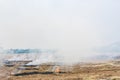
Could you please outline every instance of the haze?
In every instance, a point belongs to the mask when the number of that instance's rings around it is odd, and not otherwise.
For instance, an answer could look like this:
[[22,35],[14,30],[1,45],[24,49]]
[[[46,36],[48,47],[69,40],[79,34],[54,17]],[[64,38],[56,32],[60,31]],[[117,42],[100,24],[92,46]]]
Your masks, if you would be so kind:
[[114,43],[119,42],[120,40],[119,36],[120,32],[120,15],[119,17],[120,11],[120,1],[118,0],[0,0],[0,46],[6,48],[30,48],[51,49],[55,49],[59,51],[61,55],[64,55],[69,57],[73,57],[75,58],[79,56],[89,56],[95,54],[102,54],[94,49]]

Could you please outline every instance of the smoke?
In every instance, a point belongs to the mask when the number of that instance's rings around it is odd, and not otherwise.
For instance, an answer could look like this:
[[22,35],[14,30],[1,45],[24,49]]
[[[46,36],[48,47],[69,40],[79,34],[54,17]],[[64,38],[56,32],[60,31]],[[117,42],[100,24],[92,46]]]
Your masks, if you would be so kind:
[[51,49],[57,49],[58,51],[57,53],[53,54],[42,54],[44,55],[34,53],[32,54],[23,54],[19,55],[13,54],[7,54],[1,53],[0,60],[1,61],[7,57],[7,58],[12,60],[13,59],[17,60],[24,59],[28,58],[25,56],[28,56],[30,60],[31,59],[33,59],[36,64],[41,60],[43,60],[43,62],[52,61],[59,61],[69,63],[81,62],[85,61],[89,61],[89,58],[98,55],[104,55],[105,53],[106,52],[95,51],[94,49],[103,45],[107,43],[110,43],[117,40],[120,40],[119,35],[119,24],[120,19],[119,16],[120,12],[118,9],[120,6],[118,1],[109,0],[109,2],[104,0],[97,1],[93,0],[94,1],[68,0],[36,0],[28,0],[12,0],[10,1],[0,1],[0,6],[1,4],[0,11],[1,12],[0,19],[0,45],[1,45],[6,48],[30,48]]
[[118,41],[117,43],[111,44],[110,44],[107,46],[99,47],[99,48],[95,50],[96,49],[91,50],[93,49],[89,50],[91,49],[82,50],[80,54],[79,51],[74,49],[74,47],[71,51],[71,49],[65,50],[64,49],[60,51],[55,51],[55,53],[52,49],[52,53],[50,50],[50,52],[46,50],[46,51],[44,50],[39,53],[7,53],[6,50],[2,50],[1,48],[0,53],[0,65],[3,65],[3,63],[5,60],[12,61],[27,61],[25,60],[29,61],[29,60],[31,61],[32,59],[32,62],[30,62],[26,65],[39,65],[43,63],[50,63],[48,62],[57,63],[72,64],[83,62],[92,62],[96,61],[111,60],[115,57],[118,56],[120,56],[119,51],[119,46]]
[[34,60],[26,65],[38,65],[43,63],[47,63],[51,62],[49,63],[54,62],[58,60],[56,59],[54,54],[51,54],[43,53],[39,55],[37,55],[38,57],[34,59],[32,59]]
[[42,51],[39,53],[11,53],[7,52],[7,54],[5,49],[1,54],[0,52],[1,57],[0,55],[0,65],[2,66],[4,63],[4,61],[33,61],[27,64],[28,65],[39,65],[43,63],[44,63],[53,62],[51,63],[56,62],[60,62],[60,59],[61,57],[54,53],[50,52],[46,50],[45,52],[44,49],[42,53]]
[[32,62],[30,62],[26,65],[39,65],[43,63],[50,63],[48,62],[52,63],[50,62],[54,63],[58,63],[71,64],[79,62],[82,62],[87,60],[86,57],[80,56],[82,57],[78,56],[77,58],[75,53],[74,55],[72,54],[69,55],[62,52],[50,53],[40,52],[42,53],[21,53],[23,54],[17,53],[19,54],[12,53],[8,53],[2,52],[0,55],[1,55],[0,58],[0,65],[3,65],[3,62],[7,60],[8,61],[27,61],[25,60],[30,61],[32,60]]
[[0,66],[2,66],[5,59],[9,59],[7,58],[11,57],[11,54],[1,53],[0,54]]

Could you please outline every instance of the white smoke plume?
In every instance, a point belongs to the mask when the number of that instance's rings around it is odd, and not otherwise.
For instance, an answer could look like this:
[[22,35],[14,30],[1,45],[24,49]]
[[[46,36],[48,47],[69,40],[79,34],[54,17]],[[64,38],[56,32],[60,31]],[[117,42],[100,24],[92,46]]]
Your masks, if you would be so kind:
[[[0,11],[0,46],[3,45],[3,47],[8,48],[37,48],[54,49],[58,49],[58,53],[54,54],[59,58],[60,57],[62,62],[70,63],[86,61],[90,61],[87,59],[93,56],[98,55],[102,55],[107,54],[104,52],[97,52],[93,49],[102,45],[103,45],[117,41],[120,41],[119,35],[120,33],[120,22],[119,24],[120,18],[119,19],[120,10],[117,9],[120,8],[120,1],[118,0],[91,0],[84,0],[86,1],[80,0],[29,0],[0,0],[0,6],[1,4]],[[26,54],[22,54],[22,55],[7,54],[1,53],[0,56],[0,61],[1,61],[7,57],[12,60],[13,59],[19,60],[20,59],[26,59]],[[40,54],[27,54],[27,55],[37,63],[40,59],[40,58],[46,57],[49,59],[43,61],[51,61],[55,60],[51,57],[50,57],[45,54],[45,56],[39,58]],[[118,54],[119,53],[116,49],[116,46],[115,49]],[[37,55],[38,59],[36,57]]]

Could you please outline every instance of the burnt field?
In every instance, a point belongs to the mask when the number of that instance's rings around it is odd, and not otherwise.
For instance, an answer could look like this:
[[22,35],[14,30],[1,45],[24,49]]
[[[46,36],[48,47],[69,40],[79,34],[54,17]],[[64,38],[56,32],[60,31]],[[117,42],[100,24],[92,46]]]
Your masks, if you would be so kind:
[[11,72],[16,68],[14,67],[2,67],[0,71],[1,75],[0,74],[1,79],[0,80],[120,80],[120,68],[119,63],[115,61],[115,62],[98,63],[91,63],[79,64],[75,64],[71,66],[67,66],[66,68],[66,66],[62,67],[62,70],[60,67],[60,72],[56,73],[57,72],[48,71],[48,68],[51,66],[46,65],[42,66],[42,69],[41,67],[37,69],[29,68],[25,69],[27,70],[23,70],[19,73],[14,75],[11,75]]

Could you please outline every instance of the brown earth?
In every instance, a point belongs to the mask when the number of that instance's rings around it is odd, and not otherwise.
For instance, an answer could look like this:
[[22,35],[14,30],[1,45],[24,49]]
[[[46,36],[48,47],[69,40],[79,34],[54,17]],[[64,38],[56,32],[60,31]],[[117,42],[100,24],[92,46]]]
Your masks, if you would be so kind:
[[106,63],[102,64],[101,63],[97,64],[77,64],[72,66],[72,70],[71,70],[67,72],[54,73],[43,70],[48,67],[44,66],[42,70],[41,69],[37,70],[25,70],[20,73],[21,74],[14,75],[10,75],[11,71],[12,73],[13,68],[6,67],[2,67],[0,70],[1,75],[0,76],[0,80],[120,80],[120,66],[113,65]]

